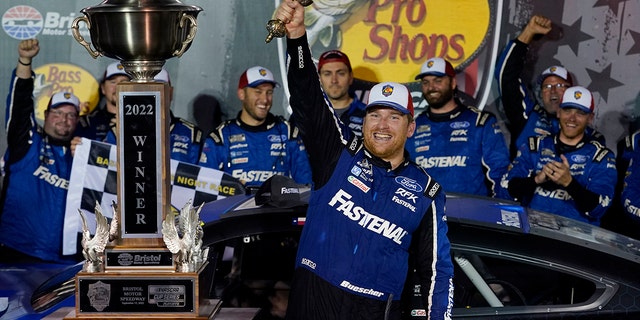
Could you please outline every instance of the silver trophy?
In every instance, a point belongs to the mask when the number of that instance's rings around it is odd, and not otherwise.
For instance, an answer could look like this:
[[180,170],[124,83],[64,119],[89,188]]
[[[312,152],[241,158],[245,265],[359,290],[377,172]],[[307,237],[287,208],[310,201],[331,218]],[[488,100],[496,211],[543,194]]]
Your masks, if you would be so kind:
[[[120,60],[125,70],[132,78],[132,82],[149,82],[159,72],[167,59],[174,57],[180,57],[189,47],[197,31],[197,15],[202,9],[196,6],[183,5],[179,0],[105,0],[101,4],[85,8],[80,11],[85,15],[77,18],[72,22],[72,33],[75,39],[95,58],[102,55]],[[80,22],[84,22],[89,30],[91,38],[91,43],[87,42],[79,31]]]
[[[283,37],[286,35],[286,31],[285,24],[281,20],[277,19],[272,19],[267,22],[266,28],[268,32],[265,42],[268,43],[275,37]],[[296,0],[302,5],[306,7],[312,4],[314,2],[311,0]]]

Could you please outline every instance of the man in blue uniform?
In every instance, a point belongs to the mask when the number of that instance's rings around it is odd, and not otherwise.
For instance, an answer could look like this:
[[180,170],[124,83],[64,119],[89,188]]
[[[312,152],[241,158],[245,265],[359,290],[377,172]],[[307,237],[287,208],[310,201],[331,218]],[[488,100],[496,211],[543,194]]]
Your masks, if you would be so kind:
[[[626,176],[624,179],[624,184],[621,196],[622,200],[622,204],[626,213],[633,219],[635,227],[640,226],[640,149],[637,148],[633,150],[628,168]],[[633,236],[637,239],[640,234],[640,228],[634,230]]]
[[304,22],[304,8],[298,1],[284,1],[276,11],[275,18],[287,22],[288,79],[293,115],[309,154],[314,182],[305,224],[300,241],[294,277],[291,288],[286,319],[400,319],[400,298],[408,271],[409,251],[414,254],[428,319],[450,319],[453,294],[452,280],[453,271],[444,210],[445,195],[438,183],[421,168],[411,161],[404,148],[406,140],[415,130],[412,98],[407,88],[399,83],[379,83],[371,89],[364,122],[362,138],[354,137],[343,123],[337,120],[329,101],[325,100],[310,52]]
[[640,239],[640,197],[640,130],[638,130],[618,142],[617,149],[616,165],[618,174],[618,179],[616,187],[614,202],[608,212],[603,218],[600,226],[637,239]]
[[318,70],[322,87],[334,110],[339,119],[344,123],[358,136],[362,136],[362,125],[365,112],[365,104],[358,99],[355,95],[350,92],[350,87],[354,81],[352,68],[348,56],[339,50],[330,50],[323,53],[318,60]]
[[538,210],[553,213],[596,225],[600,225],[600,219],[612,203],[616,181],[616,167],[614,153],[585,133],[586,128],[593,119],[594,102],[591,93],[584,87],[576,86],[568,89],[564,92],[558,115],[560,132],[554,135],[546,136],[529,137],[528,143],[522,145],[504,182],[511,196],[522,204]]
[[[105,76],[107,79],[101,87],[104,87],[103,92],[107,101],[104,109],[95,112],[81,119],[80,124],[84,123],[89,124],[89,127],[85,126],[81,129],[76,131],[77,136],[96,140],[113,144],[117,142],[116,136],[115,115],[111,113],[115,110],[115,101],[118,99],[115,90],[117,83],[130,80],[119,63],[115,63],[108,66]],[[184,119],[175,116],[170,109],[170,158],[179,161],[197,165],[202,147],[202,131],[194,124]],[[155,81],[169,83],[169,101],[166,105],[170,105],[173,97],[173,90],[168,72],[163,68],[154,78]],[[81,141],[77,138],[72,141],[73,148]],[[126,80],[121,79],[126,76]]]
[[303,144],[298,135],[298,130],[282,117],[273,115],[270,111],[272,104],[273,92],[277,84],[271,71],[261,66],[255,66],[246,70],[240,77],[237,93],[242,105],[242,109],[236,118],[224,122],[205,139],[199,165],[227,172],[250,188],[259,186],[270,177],[277,174],[292,177],[297,183],[306,184],[311,184],[311,177],[307,155]]
[[640,217],[633,215],[629,215],[629,209],[624,207],[626,200],[620,197],[626,185],[626,178],[630,172],[635,171],[634,176],[638,175],[638,169],[629,171],[629,166],[632,158],[640,149],[640,130],[637,130],[618,142],[617,147],[616,165],[618,176],[614,201],[607,214],[603,217],[601,226],[610,230],[636,238],[640,238]]
[[[516,151],[522,144],[527,142],[528,137],[542,135],[552,135],[559,132],[558,120],[556,116],[563,93],[569,87],[573,85],[573,80],[568,70],[561,66],[552,66],[544,70],[537,79],[537,83],[540,87],[540,104],[521,77],[524,69],[526,55],[530,44],[536,36],[548,34],[551,30],[552,22],[546,17],[534,15],[520,34],[507,44],[500,56],[495,69],[495,77],[498,81],[501,99],[508,122],[507,126],[511,135],[510,153],[512,157],[515,156]],[[605,144],[604,136],[591,128],[586,129],[587,134],[594,137],[603,144]]]
[[454,69],[449,62],[441,58],[431,58],[422,65],[420,73],[416,76],[416,80],[420,80],[423,95],[429,107],[416,118],[416,132],[407,142],[407,148],[413,160],[427,170],[431,176],[441,183],[445,191],[495,197],[508,197],[505,190],[501,189],[500,182],[510,163],[505,139],[494,115],[476,108],[463,105],[455,96],[457,86]]
[[70,92],[58,92],[52,96],[47,107],[43,127],[37,125],[34,114],[34,76],[31,66],[32,61],[39,51],[39,45],[37,39],[22,40],[18,47],[19,58],[17,66],[13,73],[7,103],[7,116],[6,121],[8,149],[5,158],[5,167],[6,173],[2,198],[2,214],[0,218],[0,261],[35,261],[40,260],[61,263],[70,263],[75,262],[71,256],[62,256],[62,243],[64,212],[72,161],[70,142],[76,127],[80,106],[79,99]]

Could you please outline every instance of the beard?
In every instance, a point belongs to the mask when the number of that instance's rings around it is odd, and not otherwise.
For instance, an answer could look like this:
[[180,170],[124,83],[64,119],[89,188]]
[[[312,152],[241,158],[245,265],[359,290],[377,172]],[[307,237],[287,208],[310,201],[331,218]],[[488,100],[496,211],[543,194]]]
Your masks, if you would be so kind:
[[437,91],[433,91],[427,92],[422,96],[427,100],[428,104],[428,107],[432,109],[440,109],[444,106],[451,100],[453,99],[453,90],[449,89],[446,89],[441,92],[439,97],[432,97],[431,98],[430,93],[435,92],[439,92]]

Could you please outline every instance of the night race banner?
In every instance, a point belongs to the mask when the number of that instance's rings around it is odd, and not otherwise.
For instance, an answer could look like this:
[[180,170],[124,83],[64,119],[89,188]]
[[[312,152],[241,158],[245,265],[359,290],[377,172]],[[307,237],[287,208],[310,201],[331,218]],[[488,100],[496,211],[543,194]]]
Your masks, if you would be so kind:
[[[82,209],[87,217],[89,228],[93,233],[96,227],[94,210],[97,200],[100,204],[103,215],[110,219],[113,215],[112,202],[116,200],[117,165],[116,160],[116,146],[83,138],[82,143],[76,148],[71,175],[66,205],[63,240],[63,255],[75,254],[77,245],[77,234],[82,231],[81,219],[77,209]],[[172,210],[178,212],[190,199],[194,206],[231,196],[245,193],[244,187],[239,180],[221,171],[171,160],[171,202]]]

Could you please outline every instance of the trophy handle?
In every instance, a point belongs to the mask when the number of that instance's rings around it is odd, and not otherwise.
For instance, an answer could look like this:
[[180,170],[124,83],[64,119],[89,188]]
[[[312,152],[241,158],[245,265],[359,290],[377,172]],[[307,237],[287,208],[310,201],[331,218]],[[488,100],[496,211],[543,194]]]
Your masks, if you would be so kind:
[[195,36],[197,31],[197,23],[196,19],[192,16],[187,14],[183,14],[179,24],[180,28],[183,28],[186,20],[189,20],[191,24],[190,25],[189,32],[186,39],[183,41],[182,46],[180,50],[176,50],[173,54],[174,56],[181,57],[182,55],[186,50],[188,45],[191,43]]
[[96,51],[91,48],[91,44],[86,41],[79,31],[79,22],[84,21],[88,29],[92,28],[89,21],[86,17],[77,17],[73,22],[71,27],[73,36],[77,42],[79,42],[89,53],[94,59],[102,54]]

